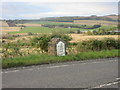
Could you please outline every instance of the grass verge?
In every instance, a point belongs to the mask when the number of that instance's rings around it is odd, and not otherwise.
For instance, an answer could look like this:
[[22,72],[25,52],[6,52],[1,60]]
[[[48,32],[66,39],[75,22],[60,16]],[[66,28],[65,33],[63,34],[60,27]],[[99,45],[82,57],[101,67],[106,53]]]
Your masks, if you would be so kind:
[[31,55],[19,57],[8,59],[6,59],[2,60],[2,68],[6,68],[17,67],[21,66],[36,65],[44,64],[55,63],[59,62],[72,61],[77,61],[84,60],[95,59],[102,58],[115,57],[119,56],[118,53],[119,51],[120,53],[120,50],[104,50],[102,51],[98,51],[100,52],[96,51],[84,52],[74,55],[69,55],[63,56],[59,57],[61,56],[57,56],[41,55],[36,55],[38,54],[34,55]]

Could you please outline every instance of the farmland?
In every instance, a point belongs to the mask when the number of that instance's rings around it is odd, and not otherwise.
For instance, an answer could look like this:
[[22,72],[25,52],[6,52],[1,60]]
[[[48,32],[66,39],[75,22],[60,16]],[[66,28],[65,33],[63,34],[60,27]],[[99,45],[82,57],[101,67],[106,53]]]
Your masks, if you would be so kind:
[[74,20],[74,24],[80,24],[91,25],[98,24],[106,26],[112,25],[115,26],[117,25],[117,22],[110,21],[98,20]]
[[[58,32],[56,31],[60,32],[59,31],[63,32],[78,31],[76,30],[84,31],[97,30],[101,29],[108,30],[115,29],[118,27],[116,26],[106,26],[104,25],[98,28],[93,28],[93,30],[91,27],[93,27],[93,25],[89,25],[85,26],[88,22],[84,22],[86,23],[84,26],[82,22],[81,24],[66,22],[67,23],[63,22],[65,23],[61,22],[51,22],[45,21],[47,22],[39,21],[41,22],[32,23],[18,24],[16,25],[25,25],[26,27],[21,29],[20,31],[14,31],[10,32],[11,34],[22,33],[29,33],[27,32],[36,33],[47,33]],[[71,26],[69,27],[74,27],[72,28],[64,28],[65,26],[67,27]],[[91,29],[86,29],[89,28],[91,28]],[[48,27],[47,27],[45,26],[50,26]],[[55,28],[56,25],[57,28]],[[48,28],[50,27],[51,27],[52,28]],[[90,23],[92,23],[91,21]],[[80,27],[82,28],[79,28]]]
[[41,27],[26,27],[20,30],[21,31],[16,31],[12,30],[14,31],[11,30],[10,34],[15,34],[19,33],[17,34],[24,33],[29,33],[27,32],[36,33],[46,33],[59,32],[59,31],[63,32],[76,31],[76,30],[85,31],[95,30],[102,29],[109,30],[113,28],[117,28],[116,27],[108,26],[102,26],[102,27],[94,29],[86,29],[72,28],[55,28]]
[[[55,28],[41,27],[26,27],[22,29],[18,32],[11,32],[11,34],[20,33],[26,33],[30,32],[35,33],[50,33],[58,31],[59,33],[59,31],[64,32],[71,31],[80,30],[77,28]],[[79,29],[82,30],[87,30],[85,29]]]
[[[79,42],[88,40],[93,39],[101,40],[102,39],[107,38],[111,38],[118,39],[118,35],[91,35],[77,34],[66,34],[68,35],[73,38],[72,39],[70,42],[72,43],[73,42]],[[31,40],[30,39],[40,35],[42,34],[39,34],[30,36],[25,33],[20,33],[18,34],[12,34],[15,35],[22,35],[19,37],[14,38],[16,39],[10,40],[6,40],[4,41],[11,42],[15,42],[19,40],[25,40],[23,39],[27,40]],[[48,34],[49,34],[49,33],[48,32]]]
[[18,26],[23,26],[21,25],[28,27],[36,27],[34,26],[39,27],[42,25],[40,24],[29,24],[25,23],[27,24],[15,24]]
[[24,23],[27,24],[43,24],[56,25],[69,24],[75,24],[71,22],[59,22],[47,21],[36,21],[38,22],[34,22]]
[[72,38],[73,39],[69,42],[79,42],[88,40],[93,39],[101,40],[102,39],[107,38],[111,38],[118,39],[118,35],[89,35],[75,34],[69,34]]
[[19,32],[21,28],[19,27],[3,27],[1,28],[3,32],[17,32],[15,31]]
[[91,25],[100,24],[104,26],[108,26],[111,25],[116,26],[117,24],[117,22],[110,21],[100,20],[75,20],[72,22],[59,22],[47,21],[43,21],[35,22],[25,23],[28,24],[43,24],[56,25],[68,24],[75,25],[75,24],[82,25]]
[[[31,56],[33,60],[34,56],[31,55],[39,55],[49,57],[48,48],[48,43],[51,39],[52,38],[56,37],[57,38],[61,38],[67,42],[67,49],[66,47],[67,56],[62,58],[63,60],[67,61],[72,60],[65,57],[70,57],[70,55],[75,55],[74,59],[75,58],[79,57],[77,56],[76,56],[79,52],[81,57],[81,53],[91,53],[96,51],[96,53],[102,50],[104,50],[104,53],[107,49],[108,50],[108,56],[104,56],[104,54],[102,54],[103,56],[101,57],[111,57],[118,56],[114,51],[112,55],[111,56],[112,51],[109,51],[115,49],[116,53],[119,46],[117,46],[120,42],[118,39],[118,35],[114,34],[107,35],[105,32],[110,31],[116,30],[117,29],[116,22],[112,21],[94,20],[77,20],[73,22],[65,22],[45,21],[30,22],[24,23],[19,23],[15,24],[18,26],[15,28],[21,28],[19,31],[9,30],[10,32],[7,33],[7,31],[3,36],[2,43],[3,41],[3,46],[0,51],[5,62],[6,59],[5,66],[6,67],[13,67],[8,65],[9,63],[9,59],[14,60],[19,60],[23,63],[23,67],[25,65],[40,64],[37,62],[31,61],[32,63],[30,64],[27,62],[22,62],[24,61],[20,59],[23,57]],[[102,56],[96,56],[96,54],[94,52],[95,58],[99,58]],[[88,59],[93,56],[90,55],[90,57],[88,54]],[[94,34],[93,32],[97,32],[99,34]],[[38,57],[35,56],[37,61],[38,59],[39,61]],[[53,58],[55,61],[56,56],[54,56]],[[19,64],[19,61],[18,62],[18,64],[12,65],[14,66]],[[26,61],[29,59],[27,58],[25,58]],[[46,62],[49,62],[49,58],[47,59],[48,61]],[[42,57],[40,58],[44,60]],[[77,32],[80,31],[79,33]],[[60,59],[59,57],[58,60]]]

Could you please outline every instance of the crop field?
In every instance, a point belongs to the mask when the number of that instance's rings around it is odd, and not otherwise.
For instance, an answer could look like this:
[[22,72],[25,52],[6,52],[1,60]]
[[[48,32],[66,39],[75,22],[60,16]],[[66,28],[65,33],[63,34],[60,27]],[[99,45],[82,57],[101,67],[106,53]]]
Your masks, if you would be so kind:
[[19,25],[23,25],[27,27],[35,27],[33,26],[39,27],[42,25],[40,24],[17,24],[19,27]]
[[21,27],[2,27],[1,30],[2,28],[2,32],[11,32],[20,31]]
[[108,21],[100,20],[74,20],[74,24],[82,24],[89,25],[93,25],[97,24],[104,25],[106,26],[107,24],[107,26],[110,25],[116,26],[117,24],[117,22]]
[[77,42],[84,41],[92,39],[95,39],[100,40],[106,38],[111,38],[118,39],[118,35],[89,35],[75,34],[69,34],[72,38],[73,39],[69,42]]
[[[69,35],[70,37],[72,37],[72,40],[70,41],[71,43],[77,43],[77,42],[86,41],[86,40],[90,40],[90,39],[97,39],[97,40],[100,40],[105,38],[114,38],[114,39],[118,39],[119,36],[118,35],[84,35],[84,34],[66,34]],[[36,37],[36,35],[28,36],[26,33],[20,33],[19,35],[24,35],[20,37],[17,37],[15,39],[12,40],[4,40],[8,42],[15,42],[19,40],[25,40],[27,41],[30,40],[32,38]],[[41,35],[41,34],[38,34],[38,35]],[[17,34],[16,34],[17,35]],[[25,35],[25,36],[24,36]]]

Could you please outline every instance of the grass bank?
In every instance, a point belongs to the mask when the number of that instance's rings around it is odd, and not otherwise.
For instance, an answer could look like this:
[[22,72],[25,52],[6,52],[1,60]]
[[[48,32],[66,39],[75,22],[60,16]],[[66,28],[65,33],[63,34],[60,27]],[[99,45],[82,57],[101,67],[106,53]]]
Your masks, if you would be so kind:
[[117,57],[118,55],[118,51],[120,52],[120,50],[101,50],[103,51],[94,51],[94,52],[92,51],[88,52],[84,52],[74,55],[68,55],[60,57],[61,56],[57,56],[41,55],[33,55],[18,57],[10,59],[4,59],[2,62],[2,67],[4,68],[17,67],[22,66],[35,65],[46,64],[59,62],[72,61],[77,61],[84,60],[93,59],[104,58],[113,57]]

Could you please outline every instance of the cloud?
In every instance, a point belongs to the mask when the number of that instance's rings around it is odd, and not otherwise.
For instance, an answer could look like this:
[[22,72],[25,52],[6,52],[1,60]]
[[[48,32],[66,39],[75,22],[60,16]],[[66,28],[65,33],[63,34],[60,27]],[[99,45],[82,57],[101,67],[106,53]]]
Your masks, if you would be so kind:
[[56,6],[54,9],[56,11],[69,12],[73,11],[71,12],[74,13],[81,15],[85,15],[90,14],[88,15],[92,14],[103,15],[105,14],[116,13],[118,12],[117,9],[117,2],[115,7],[115,5],[111,5],[111,3],[107,2],[109,3],[94,3],[96,2],[92,3],[91,2],[89,3],[75,3],[71,4],[73,3],[69,4],[63,4],[65,3],[57,5]]
[[118,10],[117,7],[118,9],[117,3],[113,2],[88,2],[84,3],[86,2],[76,3],[33,3],[29,2],[15,3],[14,1],[14,5],[12,2],[11,5],[8,3],[10,5],[5,4],[3,10],[4,8],[4,17],[7,18],[22,18],[20,19],[24,18],[31,19],[35,18],[38,19],[44,17],[52,17],[57,16],[55,17],[62,16],[81,16],[98,15],[104,15],[113,14],[117,14]]
[[38,4],[38,2],[42,3],[55,2],[119,2],[119,0],[83,0],[85,1],[81,0],[38,0],[40,1],[36,0],[1,0],[1,2],[34,2],[32,3],[37,2]]

